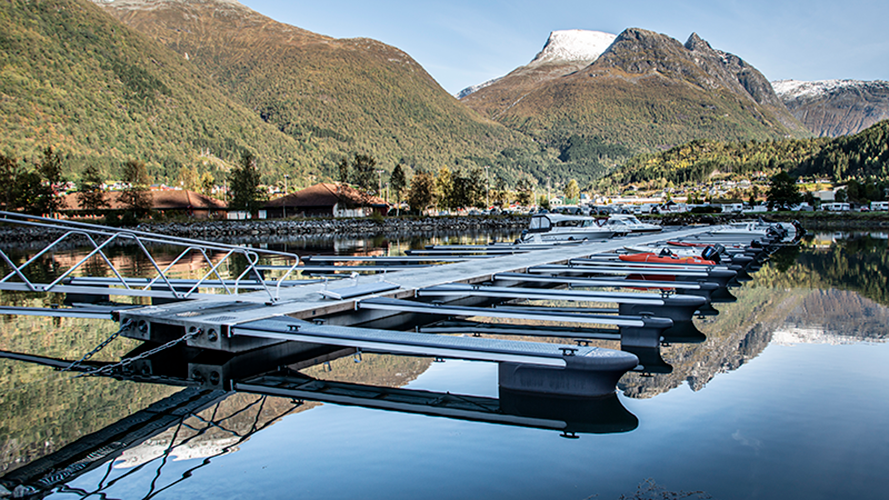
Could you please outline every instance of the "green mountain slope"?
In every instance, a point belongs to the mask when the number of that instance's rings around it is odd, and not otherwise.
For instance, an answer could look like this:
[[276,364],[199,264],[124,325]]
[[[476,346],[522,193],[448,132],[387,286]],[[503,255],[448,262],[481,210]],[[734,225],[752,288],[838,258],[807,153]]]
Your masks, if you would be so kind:
[[192,2],[120,0],[102,3],[103,8],[130,26],[162,42],[218,81],[257,115],[297,141],[303,150],[319,154],[330,169],[344,156],[355,152],[373,155],[386,169],[398,162],[435,169],[442,165],[479,164],[511,164],[500,153],[505,150],[535,151],[533,144],[526,138],[478,115],[447,94],[410,56],[397,49],[370,39],[333,39],[274,21],[232,1],[202,0]]
[[68,157],[69,176],[88,162],[99,164],[110,177],[116,175],[120,161],[131,158],[145,160],[155,178],[174,180],[181,165],[205,164],[225,169],[226,162],[235,162],[244,148],[256,152],[262,163],[274,169],[292,159],[299,147],[294,140],[266,123],[240,103],[228,97],[220,87],[181,56],[126,27],[86,0],[13,0],[0,3],[0,118],[3,124],[0,149],[18,158],[35,156],[40,149],[51,145]]
[[843,136],[830,141],[827,146],[814,155],[807,161],[802,163],[797,170],[798,175],[814,175],[829,176],[836,179],[859,178],[874,178],[889,179],[889,120],[884,120],[852,136]]
[[598,189],[605,189],[633,184],[660,189],[670,183],[677,185],[687,185],[705,181],[715,175],[741,178],[761,175],[770,176],[781,170],[789,172],[795,176],[826,178],[839,182],[855,179],[886,180],[889,176],[889,120],[885,120],[855,135],[836,138],[789,139],[772,141],[760,141],[752,140],[733,143],[709,140],[697,140],[672,148],[665,152],[634,157],[625,165],[595,183]]
[[557,77],[538,78],[534,81],[512,75],[474,92],[462,100],[467,105],[504,124],[560,149],[563,162],[571,154],[567,139],[573,135],[594,143],[618,145],[626,148],[626,154],[655,151],[697,139],[732,140],[758,139],[763,140],[811,135],[788,112],[760,73],[737,57],[711,48],[707,43],[693,34],[685,45],[667,36],[639,29],[629,29],[621,33],[609,48],[593,63],[580,70]]

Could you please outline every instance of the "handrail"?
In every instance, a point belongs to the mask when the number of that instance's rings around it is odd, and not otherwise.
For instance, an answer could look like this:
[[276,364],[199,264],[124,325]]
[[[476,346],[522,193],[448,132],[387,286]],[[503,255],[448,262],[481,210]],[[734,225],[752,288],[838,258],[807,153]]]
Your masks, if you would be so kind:
[[[6,253],[0,250],[0,257],[12,270],[0,280],[0,290],[13,285],[9,280],[17,275],[31,292],[51,292],[94,256],[99,256],[111,270],[117,279],[108,284],[118,285],[128,289],[157,292],[159,287],[168,290],[174,299],[187,299],[198,292],[202,284],[214,276],[221,282],[224,294],[237,294],[244,276],[262,276],[259,264],[261,258],[276,257],[291,261],[283,267],[287,272],[276,280],[271,280],[271,288],[261,279],[261,288],[268,293],[272,304],[278,301],[282,282],[290,276],[300,263],[299,255],[289,252],[263,249],[157,234],[145,231],[115,228],[101,225],[70,221],[62,221],[31,215],[0,211],[0,220],[13,224],[62,231],[61,235],[18,267]],[[44,255],[74,235],[84,237],[91,251],[50,283],[37,283],[27,277],[26,269]],[[139,248],[141,254],[148,259],[156,274],[143,288],[133,289],[127,279],[114,265],[104,251],[112,242],[130,240]],[[192,252],[199,253],[210,270],[205,273],[186,291],[177,290],[168,274],[175,264]],[[234,281],[233,288],[229,288],[218,269],[224,264],[231,261],[234,255],[241,255],[246,260],[246,268]],[[150,251],[146,243],[185,247],[169,264],[162,268]],[[210,250],[224,253],[223,257],[214,263],[209,254]]]

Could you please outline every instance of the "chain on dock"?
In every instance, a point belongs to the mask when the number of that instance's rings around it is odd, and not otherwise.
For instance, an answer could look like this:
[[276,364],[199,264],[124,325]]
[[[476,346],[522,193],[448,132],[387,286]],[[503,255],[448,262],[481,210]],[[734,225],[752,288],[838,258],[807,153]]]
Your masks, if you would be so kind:
[[111,375],[114,370],[127,366],[135,362],[149,357],[174,346],[193,337],[200,335],[203,331],[198,329],[187,333],[181,337],[173,340],[135,356],[123,359],[119,362],[107,365],[91,370],[83,372],[72,378],[78,378],[88,376]]
[[75,361],[68,366],[60,370],[62,372],[70,371],[92,358],[97,353],[103,349],[120,335],[124,331],[130,326],[132,320],[126,319],[121,325],[119,329],[96,347],[87,353],[81,358],[79,360]]

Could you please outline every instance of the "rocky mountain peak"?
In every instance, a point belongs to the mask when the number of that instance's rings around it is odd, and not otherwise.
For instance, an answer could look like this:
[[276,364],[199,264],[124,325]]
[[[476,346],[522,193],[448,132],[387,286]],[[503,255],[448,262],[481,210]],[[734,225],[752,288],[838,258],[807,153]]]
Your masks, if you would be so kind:
[[666,75],[679,76],[690,80],[694,78],[694,68],[689,63],[688,51],[676,40],[668,36],[639,28],[629,28],[620,33],[608,49],[598,59],[595,64],[597,67],[614,68],[630,73],[641,74],[656,72]]
[[762,74],[739,57],[714,48],[706,41],[693,32],[684,45],[669,36],[637,28],[630,28],[620,34],[605,54],[600,57],[596,65],[607,65],[631,73],[656,73],[672,78],[678,78],[707,90],[723,88],[759,103],[779,108],[784,108],[768,81]]
[[685,48],[691,51],[697,51],[695,50],[706,51],[713,51],[713,50],[709,43],[698,36],[694,31],[689,37],[685,44]]
[[793,115],[807,126],[815,135],[834,137],[857,133],[881,121],[889,118],[889,81],[831,80],[811,81],[781,80],[771,83],[774,90]]

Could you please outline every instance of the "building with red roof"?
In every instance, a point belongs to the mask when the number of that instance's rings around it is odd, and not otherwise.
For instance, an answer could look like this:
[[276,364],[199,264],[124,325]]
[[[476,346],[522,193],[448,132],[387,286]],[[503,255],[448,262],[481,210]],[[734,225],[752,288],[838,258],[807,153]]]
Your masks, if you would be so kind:
[[387,213],[389,206],[382,198],[367,195],[354,188],[346,185],[329,183],[320,183],[291,194],[271,200],[263,206],[269,218],[275,218],[291,216],[324,217],[360,217],[369,216],[376,212],[382,215]]
[[[177,212],[199,218],[207,218],[227,211],[226,203],[193,191],[183,190],[158,190],[148,192],[153,210],[165,212],[170,211]],[[73,217],[83,210],[80,205],[77,193],[64,196],[65,204],[62,211]],[[111,191],[105,193],[105,198],[108,203],[108,210],[123,210],[127,208],[120,200],[121,191]]]

